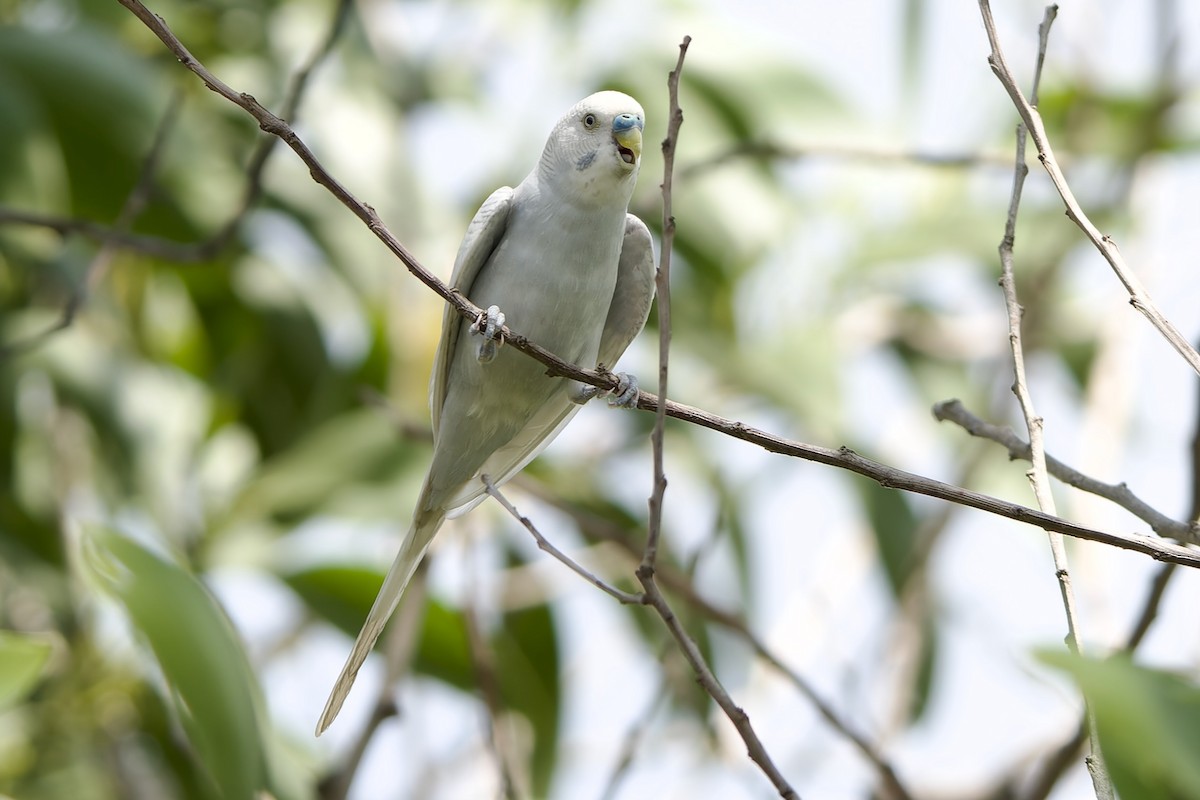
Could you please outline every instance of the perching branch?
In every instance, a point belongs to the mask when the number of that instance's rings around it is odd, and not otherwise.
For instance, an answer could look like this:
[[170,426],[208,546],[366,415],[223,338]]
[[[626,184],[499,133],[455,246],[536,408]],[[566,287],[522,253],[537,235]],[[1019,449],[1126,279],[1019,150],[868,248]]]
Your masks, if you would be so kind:
[[1112,238],[1100,232],[1087,216],[1073,194],[1056,160],[1038,110],[1022,93],[1003,55],[988,0],[978,0],[991,49],[988,62],[1013,102],[1038,151],[1038,157],[1065,205],[1067,216],[1078,226],[1106,260],[1130,296],[1130,303],[1141,312],[1182,357],[1200,374],[1200,355],[1170,321],[1158,310],[1134,271],[1128,266]]

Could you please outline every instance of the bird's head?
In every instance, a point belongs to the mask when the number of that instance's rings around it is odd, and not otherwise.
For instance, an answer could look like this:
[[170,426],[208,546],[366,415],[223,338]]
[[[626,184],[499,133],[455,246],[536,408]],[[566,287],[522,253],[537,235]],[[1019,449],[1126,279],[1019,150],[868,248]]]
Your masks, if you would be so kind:
[[621,189],[631,193],[641,163],[644,111],[637,101],[625,94],[613,91],[602,91],[581,100],[559,120],[548,139],[540,165],[542,173],[566,179],[591,193]]

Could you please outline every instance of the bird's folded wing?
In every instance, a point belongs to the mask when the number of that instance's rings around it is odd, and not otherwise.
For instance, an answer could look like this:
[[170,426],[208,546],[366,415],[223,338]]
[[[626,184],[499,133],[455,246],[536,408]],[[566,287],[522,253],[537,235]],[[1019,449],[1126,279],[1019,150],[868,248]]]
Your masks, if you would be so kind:
[[[457,255],[449,286],[468,295],[477,276],[492,254],[505,233],[514,191],[511,187],[501,187],[491,194],[477,212],[469,225]],[[430,382],[430,402],[433,432],[436,439],[440,425],[441,414],[446,395],[446,389],[450,363],[461,327],[461,317],[453,306],[445,304],[441,335]]]
[[598,362],[611,369],[645,325],[655,293],[655,268],[651,236],[645,224],[633,214],[627,214],[625,232],[618,267],[618,278],[603,331],[599,349]]

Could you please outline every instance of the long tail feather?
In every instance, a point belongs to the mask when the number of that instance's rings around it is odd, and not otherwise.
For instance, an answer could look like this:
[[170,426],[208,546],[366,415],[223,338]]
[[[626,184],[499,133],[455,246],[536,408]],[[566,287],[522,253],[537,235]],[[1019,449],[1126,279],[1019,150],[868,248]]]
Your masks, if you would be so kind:
[[437,512],[413,523],[389,571],[329,697],[316,727],[316,735],[320,736],[337,717],[359,671],[394,611],[429,544],[445,519],[444,513]]

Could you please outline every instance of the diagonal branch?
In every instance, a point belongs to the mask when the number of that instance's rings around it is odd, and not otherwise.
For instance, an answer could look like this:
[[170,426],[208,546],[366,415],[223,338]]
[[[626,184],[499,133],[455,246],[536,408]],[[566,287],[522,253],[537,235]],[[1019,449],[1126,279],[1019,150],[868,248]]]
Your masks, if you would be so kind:
[[610,585],[592,573],[565,554],[546,539],[528,517],[522,515],[496,486],[487,474],[480,476],[488,494],[492,496],[515,519],[532,535],[540,548],[562,563],[582,578],[623,604],[641,605],[645,600],[642,596],[625,592]]
[[708,666],[695,642],[683,626],[655,581],[652,569],[642,564],[637,571],[637,575],[645,591],[645,602],[660,615],[684,657],[692,668],[700,685],[714,700],[733,724],[746,745],[749,756],[772,782],[780,796],[786,800],[799,800],[799,796],[786,780],[775,764],[751,725],[749,717],[743,709],[735,703]]
[[[1048,473],[1068,485],[1111,501],[1146,522],[1156,534],[1163,537],[1195,543],[1200,532],[1194,523],[1182,522],[1171,518],[1154,508],[1132,492],[1125,483],[1110,484],[1099,481],[1072,468],[1050,455],[1045,455]],[[940,421],[950,421],[960,426],[970,435],[990,440],[1004,446],[1007,450],[1010,459],[1030,460],[1030,445],[1007,427],[987,423],[967,410],[960,401],[955,399],[936,403],[933,408],[933,415]]]
[[1156,307],[1137,276],[1125,261],[1112,238],[1100,232],[1082,209],[1069,187],[1063,173],[1056,160],[1038,109],[1022,93],[1003,55],[988,0],[978,0],[991,49],[989,64],[1010,97],[1030,135],[1038,152],[1038,157],[1063,201],[1067,215],[1083,232],[1105,259],[1130,296],[1130,303],[1147,318],[1150,322],[1199,375],[1200,373],[1200,355],[1177,329]]

